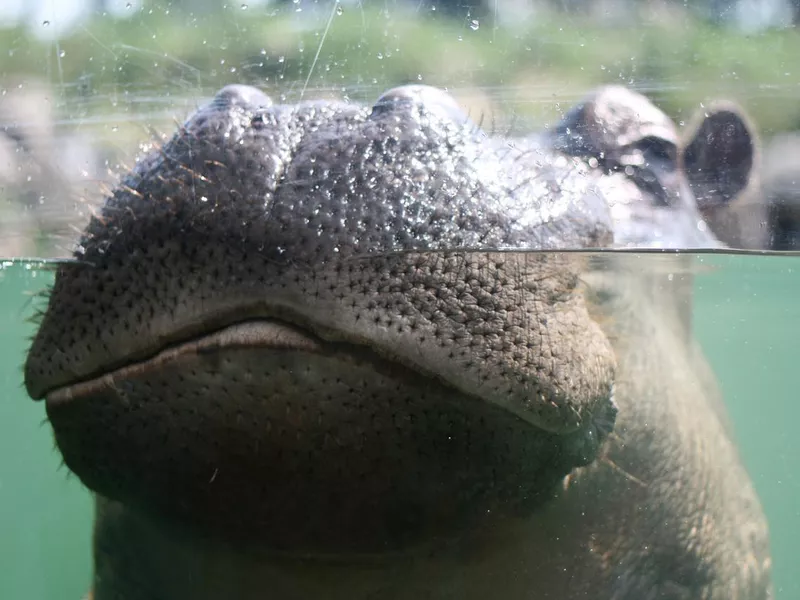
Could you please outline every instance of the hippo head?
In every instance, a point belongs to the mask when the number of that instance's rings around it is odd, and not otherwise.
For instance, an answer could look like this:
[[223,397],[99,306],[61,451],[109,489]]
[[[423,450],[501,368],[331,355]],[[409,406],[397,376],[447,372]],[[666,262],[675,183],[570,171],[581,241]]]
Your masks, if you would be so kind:
[[[92,490],[141,510],[226,539],[255,540],[276,550],[312,552],[385,551],[434,535],[448,535],[491,514],[533,511],[573,468],[592,462],[615,423],[615,356],[611,344],[593,318],[582,281],[580,257],[569,253],[522,253],[508,250],[580,249],[619,246],[716,246],[697,212],[673,123],[643,97],[620,88],[605,88],[575,109],[548,135],[510,140],[487,137],[444,92],[418,85],[390,90],[371,107],[323,102],[276,106],[256,88],[229,86],[192,116],[163,147],[141,159],[86,229],[73,263],[62,265],[24,371],[30,396],[43,399],[66,465]],[[703,129],[693,148],[716,139]],[[727,174],[725,165],[709,165],[710,173]]]
[[599,166],[595,174],[602,174],[601,183],[613,215],[615,246],[682,248],[698,248],[718,245],[707,221],[722,211],[748,187],[756,159],[756,138],[752,124],[737,105],[729,102],[716,102],[695,117],[682,142],[671,120],[645,98],[623,87],[609,86],[599,90],[570,112],[556,128],[552,147],[571,156],[579,156]]

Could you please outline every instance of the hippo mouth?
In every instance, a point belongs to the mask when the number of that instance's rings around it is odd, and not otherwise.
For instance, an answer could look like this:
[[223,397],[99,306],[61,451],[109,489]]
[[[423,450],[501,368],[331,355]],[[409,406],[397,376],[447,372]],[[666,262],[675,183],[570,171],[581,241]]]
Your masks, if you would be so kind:
[[90,379],[60,387],[45,394],[46,402],[52,407],[95,393],[104,388],[115,388],[118,381],[125,381],[158,369],[182,356],[215,353],[230,349],[258,348],[288,351],[321,352],[323,342],[293,326],[274,320],[265,319],[242,322],[221,328],[200,336],[171,344],[144,360],[130,362],[126,365],[109,371]]
[[194,529],[242,543],[255,538],[280,552],[385,552],[439,536],[449,536],[494,514],[525,515],[550,497],[558,482],[576,466],[593,460],[599,444],[614,425],[613,400],[589,425],[569,434],[548,433],[502,407],[357,344],[326,340],[293,324],[276,319],[254,318],[173,343],[151,356],[46,393],[47,411],[66,465],[93,491]]

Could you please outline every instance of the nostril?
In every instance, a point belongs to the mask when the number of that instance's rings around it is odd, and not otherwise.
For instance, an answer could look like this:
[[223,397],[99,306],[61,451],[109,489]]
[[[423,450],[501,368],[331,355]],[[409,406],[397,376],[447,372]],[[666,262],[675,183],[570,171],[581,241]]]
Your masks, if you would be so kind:
[[213,101],[213,105],[217,108],[224,109],[238,107],[244,110],[253,111],[270,107],[273,103],[271,99],[264,93],[260,90],[254,87],[245,85],[233,84],[224,87],[218,92]]

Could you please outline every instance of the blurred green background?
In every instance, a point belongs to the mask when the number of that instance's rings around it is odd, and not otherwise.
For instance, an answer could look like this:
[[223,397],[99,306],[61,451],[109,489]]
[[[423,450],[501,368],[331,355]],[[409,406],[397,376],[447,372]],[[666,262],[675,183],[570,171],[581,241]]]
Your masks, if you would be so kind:
[[[82,16],[65,28],[47,19],[47,10],[34,11],[0,29],[0,48],[7,49],[0,64],[0,82],[9,87],[39,76],[54,86],[53,101],[61,107],[61,119],[83,128],[98,124],[98,115],[127,113],[136,124],[169,121],[185,107],[229,82],[252,83],[292,102],[303,96],[333,95],[371,102],[386,88],[409,82],[422,82],[450,89],[486,116],[512,115],[516,123],[534,127],[548,123],[595,84],[620,82],[645,92],[676,120],[686,119],[711,98],[726,97],[742,103],[765,133],[800,128],[800,34],[792,21],[792,0],[744,0],[688,2],[665,0],[552,0],[499,2],[308,2],[219,2],[204,0],[126,2],[128,9],[109,10],[116,2],[67,0],[84,6]],[[782,1],[789,13],[773,15],[770,22],[763,13]],[[117,134],[128,124],[115,120]]]

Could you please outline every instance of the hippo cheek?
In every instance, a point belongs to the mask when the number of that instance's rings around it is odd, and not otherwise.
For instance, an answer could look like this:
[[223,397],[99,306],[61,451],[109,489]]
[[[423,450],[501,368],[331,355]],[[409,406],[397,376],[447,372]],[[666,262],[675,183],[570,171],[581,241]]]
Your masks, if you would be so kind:
[[146,361],[130,365],[90,381],[57,390],[47,395],[47,410],[66,464],[90,489],[153,514],[237,543],[257,540],[274,551],[339,553],[389,551],[439,536],[452,536],[494,514],[522,514],[534,509],[574,465],[562,436],[542,431],[501,407],[458,391],[352,345],[326,342],[289,326],[267,320],[246,322],[171,348]]

